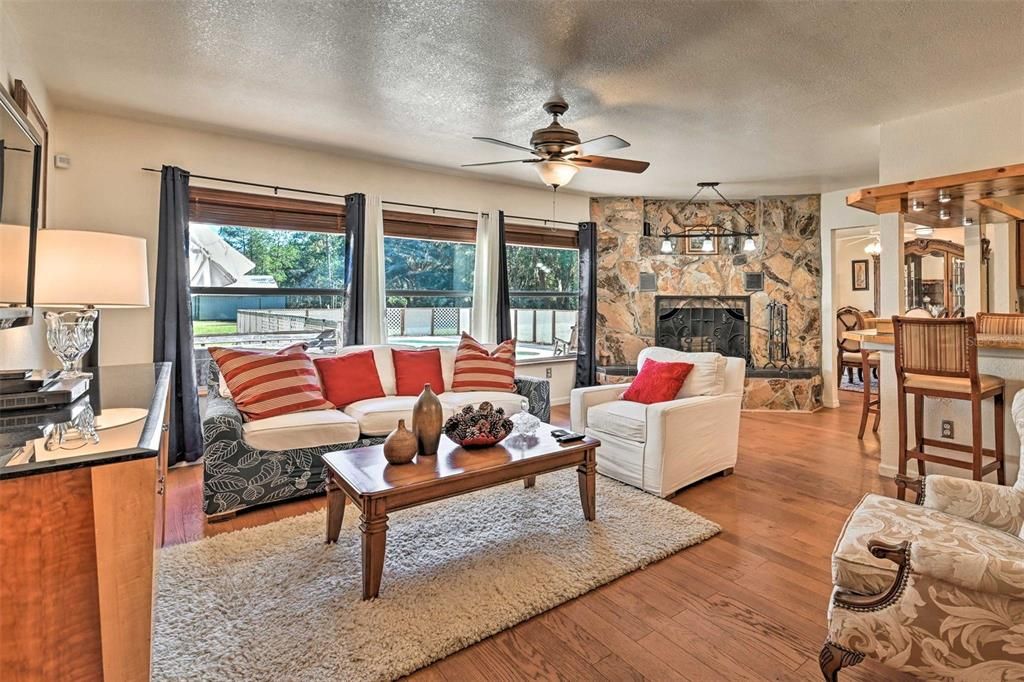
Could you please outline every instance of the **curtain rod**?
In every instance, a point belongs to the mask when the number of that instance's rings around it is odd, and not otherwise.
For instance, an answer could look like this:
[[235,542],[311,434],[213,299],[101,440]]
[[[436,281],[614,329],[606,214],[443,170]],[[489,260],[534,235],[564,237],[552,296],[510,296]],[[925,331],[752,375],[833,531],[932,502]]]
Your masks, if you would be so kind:
[[[276,194],[279,191],[293,192],[344,199],[346,195],[337,194],[245,181],[188,173],[191,177],[218,182],[270,189]],[[382,200],[382,203],[398,206],[417,208],[434,211],[441,211],[458,213],[476,216],[478,212],[461,209],[456,209],[386,200]],[[577,223],[552,219],[546,219],[506,214],[506,217],[515,219],[536,221],[546,223],[559,224],[577,226]],[[146,172],[161,173],[160,169],[144,167],[141,169]]]

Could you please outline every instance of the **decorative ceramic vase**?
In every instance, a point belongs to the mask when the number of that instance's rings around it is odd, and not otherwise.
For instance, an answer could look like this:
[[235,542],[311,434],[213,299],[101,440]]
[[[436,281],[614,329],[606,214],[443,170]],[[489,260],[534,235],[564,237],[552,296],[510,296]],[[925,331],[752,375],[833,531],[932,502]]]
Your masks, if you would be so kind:
[[431,389],[430,383],[426,383],[413,408],[412,421],[412,431],[416,439],[419,454],[429,456],[437,454],[443,421],[443,413],[441,404],[437,396]]
[[386,460],[391,464],[402,464],[411,462],[418,452],[417,440],[414,434],[406,428],[405,419],[399,419],[397,428],[388,435],[383,444],[383,452]]

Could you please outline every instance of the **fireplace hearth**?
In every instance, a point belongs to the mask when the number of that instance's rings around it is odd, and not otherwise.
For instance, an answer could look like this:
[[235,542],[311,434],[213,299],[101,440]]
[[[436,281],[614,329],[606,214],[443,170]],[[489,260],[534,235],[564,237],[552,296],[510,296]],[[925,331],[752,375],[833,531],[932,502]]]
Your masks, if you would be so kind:
[[743,358],[749,365],[750,309],[749,296],[658,296],[655,300],[655,345],[687,352],[716,352],[726,356]]

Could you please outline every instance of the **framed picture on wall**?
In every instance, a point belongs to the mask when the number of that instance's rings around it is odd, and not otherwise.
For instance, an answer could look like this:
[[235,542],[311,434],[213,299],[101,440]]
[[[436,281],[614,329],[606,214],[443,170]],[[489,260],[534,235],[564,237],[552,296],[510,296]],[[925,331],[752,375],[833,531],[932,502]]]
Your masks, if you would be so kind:
[[862,291],[870,289],[869,281],[870,273],[869,260],[851,260],[852,270],[852,289],[855,291]]
[[713,250],[709,252],[702,250],[705,235],[707,232],[707,228],[697,227],[693,227],[686,230],[686,235],[684,253],[691,255],[715,255],[719,253],[718,239],[712,238]]

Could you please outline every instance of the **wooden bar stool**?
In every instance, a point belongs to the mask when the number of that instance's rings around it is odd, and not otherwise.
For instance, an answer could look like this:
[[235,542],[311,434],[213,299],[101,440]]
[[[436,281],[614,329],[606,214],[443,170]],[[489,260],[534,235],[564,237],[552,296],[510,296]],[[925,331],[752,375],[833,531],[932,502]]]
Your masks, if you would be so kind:
[[1024,336],[1024,314],[1014,313],[978,313],[976,317],[977,323],[977,330],[979,334],[992,334],[1018,336]]
[[[863,377],[863,390],[862,411],[858,435],[858,439],[863,439],[869,414],[875,414],[872,431],[877,432],[879,427],[880,411],[880,374],[879,370],[880,358],[879,353],[861,349],[861,373]],[[879,392],[871,393],[872,374],[877,374],[879,382]]]
[[[1001,377],[978,373],[976,324],[973,318],[928,319],[893,316],[897,383],[899,436],[898,469],[900,476],[906,477],[908,458],[917,459],[918,475],[925,475],[925,461],[972,470],[974,480],[980,481],[985,474],[996,471],[998,484],[1005,484],[1004,449],[1004,413],[1005,383]],[[923,437],[924,400],[925,396],[970,401],[972,414],[972,446]],[[981,401],[990,397],[994,400],[995,449],[982,449]],[[915,427],[914,448],[907,449],[907,415],[906,398],[907,394],[914,395]],[[925,446],[969,453],[972,457],[970,462],[924,452]],[[905,486],[898,486],[898,498],[905,499]],[[995,458],[988,464],[983,464],[983,457]]]

